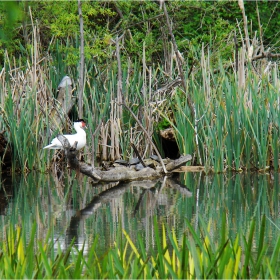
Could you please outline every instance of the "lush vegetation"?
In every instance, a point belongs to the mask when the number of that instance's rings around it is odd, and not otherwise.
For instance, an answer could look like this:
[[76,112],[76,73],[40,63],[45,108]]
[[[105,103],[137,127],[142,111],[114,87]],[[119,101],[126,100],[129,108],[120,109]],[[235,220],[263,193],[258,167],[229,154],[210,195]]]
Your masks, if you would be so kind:
[[[144,42],[146,47],[146,58],[149,63],[160,62],[162,65],[168,50],[168,37],[166,33],[166,24],[162,9],[159,9],[159,4],[155,1],[148,1],[144,3],[135,1],[88,1],[83,4],[83,11],[86,47],[85,52],[87,58],[102,61],[107,58],[112,59],[112,43],[110,39],[125,33],[123,48],[123,55],[132,59],[142,59]],[[79,42],[78,38],[79,26],[76,2],[46,1],[41,2],[33,1],[24,1],[14,2],[10,1],[0,3],[1,20],[1,62],[3,62],[4,50],[8,49],[8,53],[17,57],[21,54],[25,57],[32,44],[32,25],[36,23],[38,27],[42,50],[50,52],[56,51],[56,41],[61,42],[59,49],[68,65],[75,66],[79,59]],[[234,44],[233,40],[234,32],[239,33],[236,21],[242,26],[242,15],[237,1],[169,1],[168,10],[172,18],[174,33],[180,50],[184,57],[193,57],[189,52],[192,46],[209,45],[215,54],[224,54],[228,59],[231,55]],[[276,49],[279,45],[278,37],[275,33],[279,22],[279,4],[269,1],[246,1],[244,5],[250,24],[249,34],[252,39],[256,31],[258,38],[262,37],[265,45]],[[261,20],[262,29],[259,25],[258,16]]]
[[[275,31],[279,29],[279,9],[277,1],[244,2],[245,10],[243,15],[237,1],[198,2],[194,1],[170,1],[166,3],[167,11],[172,22],[172,30],[176,44],[170,40],[165,11],[155,2],[118,1],[114,2],[83,1],[85,48],[85,68],[83,90],[84,117],[88,124],[88,144],[83,153],[83,159],[88,162],[133,157],[133,151],[129,143],[134,142],[142,156],[146,157],[155,152],[133,116],[118,101],[120,91],[125,102],[151,136],[164,157],[165,153],[158,131],[168,127],[173,128],[180,153],[193,154],[192,164],[205,165],[206,171],[223,172],[229,170],[240,172],[244,170],[266,171],[279,168],[279,100],[278,37]],[[98,236],[94,241],[87,256],[72,243],[66,250],[55,243],[50,233],[45,240],[37,238],[37,228],[34,224],[30,237],[25,231],[24,222],[21,227],[9,226],[6,230],[6,240],[0,242],[0,278],[226,278],[279,278],[279,261],[280,238],[275,243],[273,251],[269,251],[265,241],[266,219],[264,215],[257,229],[255,216],[246,232],[239,231],[234,237],[229,233],[228,224],[224,215],[218,240],[211,237],[211,230],[215,222],[204,223],[209,217],[199,219],[200,232],[196,231],[186,218],[187,230],[179,239],[173,229],[165,225],[159,228],[155,219],[155,249],[147,252],[144,245],[145,241],[139,234],[135,240],[123,229],[119,228],[118,237],[115,244],[104,253],[97,255]],[[67,120],[73,120],[79,115],[76,103],[68,116],[57,102],[57,86],[64,75],[70,75],[74,82],[74,97],[77,102],[80,51],[79,21],[76,2],[35,2],[19,1],[15,2],[0,2],[0,62],[2,67],[0,73],[0,130],[9,143],[3,150],[10,148],[12,152],[12,171],[29,172],[33,170],[48,173],[53,159],[53,153],[42,149],[56,133],[70,130]],[[275,187],[271,200],[266,200],[270,195],[269,188],[264,188],[264,193],[253,213],[271,211],[277,212],[276,206],[270,201],[277,201],[277,192]],[[68,181],[63,199],[67,200],[72,186],[76,193],[85,191],[71,183],[77,181],[73,174],[60,180]],[[33,193],[35,184],[27,182],[26,192]],[[41,191],[52,192],[38,186],[36,197],[39,201]],[[32,205],[31,197],[25,196],[23,203]],[[60,116],[64,121],[59,122],[52,116]],[[183,202],[179,211],[183,212],[186,206]],[[244,22],[245,11],[248,21]],[[232,202],[230,210],[235,211]],[[56,176],[60,169],[56,166]]]
[[[206,226],[200,219],[201,232],[197,233],[189,223],[188,230],[178,240],[173,231],[164,227],[158,228],[156,219],[154,223],[155,231],[155,249],[148,253],[144,245],[144,241],[139,235],[135,244],[126,232],[120,228],[116,244],[103,255],[98,255],[96,248],[98,241],[98,236],[94,241],[87,256],[83,255],[83,249],[78,251],[72,243],[67,249],[62,250],[58,244],[58,252],[54,251],[54,242],[49,236],[44,240],[36,240],[36,226],[33,226],[32,234],[28,239],[23,229],[10,227],[6,231],[6,241],[1,243],[0,260],[1,278],[26,278],[30,279],[37,278],[43,279],[48,278],[81,279],[114,279],[118,278],[127,279],[149,278],[158,279],[174,278],[193,279],[201,278],[212,279],[228,278],[233,279],[246,279],[250,278],[275,279],[279,277],[279,271],[278,258],[280,246],[279,236],[271,256],[267,256],[267,249],[264,236],[266,219],[263,215],[260,233],[255,231],[255,219],[253,219],[247,235],[240,233],[232,240],[228,235],[225,215],[224,217],[219,242],[214,242],[211,236],[212,221]],[[256,253],[252,254],[253,248]]]
[[[277,36],[272,36],[279,16],[278,6],[271,2],[244,2],[248,23],[242,22],[243,16],[237,2],[171,2],[166,4],[176,42],[182,58],[182,68],[178,63],[170,37],[163,9],[155,2],[94,2],[83,2],[86,69],[84,75],[84,117],[88,122],[88,149],[84,151],[87,161],[96,158],[103,160],[131,157],[133,153],[130,142],[137,143],[137,148],[144,157],[152,153],[152,148],[135,120],[127,110],[117,102],[120,84],[123,98],[155,141],[164,156],[158,131],[167,127],[173,127],[180,153],[191,153],[194,158],[192,163],[206,166],[207,170],[218,172],[229,170],[265,170],[269,168],[278,169],[279,124],[278,81],[277,55],[273,57],[278,47]],[[66,73],[76,82],[79,72],[79,26],[76,2],[48,2],[2,2],[1,61],[3,66],[0,77],[1,91],[1,113],[0,126],[12,148],[13,154],[13,169],[45,171],[49,166],[49,154],[41,150],[54,134],[67,129],[65,124],[54,127],[53,110],[62,111],[55,103],[57,84]],[[69,115],[72,120],[79,114],[75,105]],[[177,79],[183,69],[186,88]],[[116,42],[123,35],[118,53]],[[189,97],[193,103],[193,109],[187,101]],[[98,131],[93,134],[100,123]]]
[[[174,128],[180,153],[189,153],[195,156],[195,164],[205,165],[208,170],[220,171],[231,170],[242,171],[242,169],[265,170],[269,168],[278,168],[279,124],[278,85],[277,68],[275,64],[271,75],[263,75],[261,79],[253,70],[249,70],[244,87],[240,87],[239,80],[234,73],[225,72],[221,65],[219,73],[214,73],[214,69],[208,64],[206,69],[200,68],[187,81],[188,93],[192,95],[197,115],[194,121],[186,101],[186,96],[179,87],[160,95],[151,95],[154,91],[152,83],[165,75],[158,69],[150,68],[150,81],[146,79],[139,65],[135,63],[130,65],[134,72],[129,74],[129,69],[124,69],[123,75],[124,85],[123,90],[124,96],[137,116],[142,115],[142,122],[148,131],[154,132],[155,140],[160,148],[160,141],[157,134],[158,128],[164,128],[166,124]],[[22,82],[22,76],[15,74],[10,69],[1,78],[2,93],[1,112],[1,128],[6,130],[5,134],[11,143],[14,157],[14,169],[29,170],[35,169],[44,171],[50,155],[40,148],[49,142],[52,136],[48,132],[48,128],[51,121],[48,117],[52,109],[35,101],[43,97],[46,92],[50,94],[55,91],[53,85],[58,84],[57,77],[53,69],[46,62],[36,68],[36,76],[31,68],[28,68]],[[133,139],[142,155],[149,155],[153,151],[145,149],[149,144],[133,118],[124,108],[121,123],[117,117],[120,108],[113,103],[117,81],[117,70],[113,68],[96,77],[86,76],[85,92],[87,96],[84,100],[85,115],[90,129],[88,133],[88,148],[85,152],[89,160],[95,145],[95,156],[102,158],[109,158],[118,153],[123,157],[130,157],[133,152],[130,146],[130,139]],[[104,125],[99,133],[99,138],[91,137],[102,120]],[[22,87],[25,82],[34,83],[34,87],[26,87],[23,97]],[[65,131],[64,127],[58,127],[56,131]],[[14,79],[12,84],[7,82],[10,77]],[[141,90],[145,85],[146,93],[142,94]],[[110,146],[115,137],[115,147]],[[36,92],[37,84],[42,88]],[[108,145],[105,151],[101,146]],[[5,65],[12,68],[10,62]]]
[[[90,180],[80,182],[73,173],[63,182],[57,182],[56,176],[35,173],[17,177],[14,186],[14,195],[1,218],[0,231],[0,258],[1,278],[50,278],[87,278],[137,278],[143,278],[151,275],[155,278],[172,277],[199,277],[217,278],[222,276],[236,278],[274,278],[273,274],[279,277],[279,220],[278,209],[279,177],[275,172],[273,181],[270,176],[262,174],[218,174],[201,176],[201,174],[181,174],[181,182],[188,187],[193,196],[185,196],[176,189],[157,184],[155,188],[147,190],[145,182],[134,187],[132,183],[120,195],[112,188],[112,196],[103,200],[97,200],[108,192],[108,185],[92,187]],[[86,206],[87,212],[74,211],[83,208],[94,199],[98,198],[91,208]],[[249,255],[247,269],[243,271],[246,251]],[[9,183],[2,182],[7,193]],[[70,245],[72,236],[76,236],[74,242]],[[241,253],[240,260],[236,252]],[[237,265],[232,269],[233,264]],[[157,216],[155,220],[153,214]]]

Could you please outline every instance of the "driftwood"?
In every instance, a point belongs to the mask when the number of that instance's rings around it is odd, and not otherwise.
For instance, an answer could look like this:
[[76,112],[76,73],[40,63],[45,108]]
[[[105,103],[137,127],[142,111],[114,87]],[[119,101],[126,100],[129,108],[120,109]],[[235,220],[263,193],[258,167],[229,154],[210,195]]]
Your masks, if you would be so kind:
[[[138,171],[137,171],[132,167],[127,167],[123,166],[117,167],[112,167],[105,171],[100,168],[93,168],[92,166],[78,160],[77,156],[76,145],[77,145],[76,141],[72,148],[67,139],[63,135],[59,135],[58,138],[63,145],[68,165],[71,169],[75,170],[87,176],[99,181],[109,182],[118,181],[127,181],[142,180],[153,179],[161,177],[165,174],[164,168],[161,165],[154,169],[150,167],[146,167]],[[166,164],[165,168],[169,173],[180,167],[184,165],[192,159],[191,155],[185,155],[187,156],[182,156],[178,159],[174,160],[170,160],[169,164]]]

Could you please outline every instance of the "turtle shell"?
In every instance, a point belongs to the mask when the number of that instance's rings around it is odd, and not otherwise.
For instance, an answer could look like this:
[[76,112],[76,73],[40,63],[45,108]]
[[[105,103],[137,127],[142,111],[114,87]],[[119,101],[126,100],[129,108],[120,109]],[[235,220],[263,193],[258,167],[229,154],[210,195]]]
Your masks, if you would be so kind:
[[124,166],[128,165],[128,162],[126,160],[120,159],[118,159],[114,161],[114,163],[121,164],[122,165],[126,165]]
[[137,165],[136,163],[135,170],[137,171],[141,170],[145,167],[141,164],[143,163],[138,163]]
[[159,157],[156,155],[151,155],[150,158],[158,162],[160,161]]
[[137,158],[133,158],[129,160],[128,164],[131,165],[135,165],[139,163],[140,163],[140,162],[139,158],[135,157]]

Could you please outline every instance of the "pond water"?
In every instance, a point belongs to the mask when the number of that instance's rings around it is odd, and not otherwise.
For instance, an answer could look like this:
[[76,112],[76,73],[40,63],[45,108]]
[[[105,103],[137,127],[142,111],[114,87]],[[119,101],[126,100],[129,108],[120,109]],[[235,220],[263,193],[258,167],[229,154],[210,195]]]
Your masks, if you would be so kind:
[[6,178],[1,178],[0,201],[0,239],[5,238],[5,230],[8,225],[12,224],[24,226],[26,231],[30,232],[33,224],[37,223],[37,239],[45,239],[48,232],[61,248],[67,247],[74,236],[76,245],[80,248],[84,245],[86,252],[97,236],[99,253],[106,251],[115,242],[120,226],[125,229],[131,238],[135,240],[139,234],[144,238],[147,250],[154,248],[154,217],[157,216],[157,223],[162,223],[175,230],[178,240],[187,227],[187,220],[199,231],[199,221],[200,217],[207,225],[211,219],[212,223],[211,233],[214,239],[218,239],[223,216],[226,212],[226,220],[230,230],[229,234],[233,236],[241,229],[247,231],[253,216],[257,216],[256,230],[259,231],[262,214],[266,214],[266,243],[272,248],[280,232],[279,174],[218,174],[209,176],[201,173],[183,173],[177,174],[171,178],[163,178],[159,180],[106,185],[94,185],[90,179],[72,174],[61,180],[49,174],[30,174],[26,177]]

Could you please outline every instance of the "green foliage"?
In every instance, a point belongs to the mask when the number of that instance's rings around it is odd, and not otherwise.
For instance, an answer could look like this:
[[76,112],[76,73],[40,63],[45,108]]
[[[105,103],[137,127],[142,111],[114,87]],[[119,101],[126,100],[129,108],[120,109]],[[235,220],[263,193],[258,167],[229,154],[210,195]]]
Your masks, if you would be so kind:
[[228,170],[240,171],[245,170],[266,170],[271,167],[278,169],[278,163],[273,158],[278,158],[279,126],[279,111],[277,86],[277,78],[274,74],[269,81],[267,76],[260,77],[251,69],[247,69],[245,87],[240,87],[238,78],[235,73],[225,72],[221,64],[219,71],[215,73],[212,64],[206,66],[206,61],[191,79],[187,79],[188,92],[193,100],[196,112],[196,123],[192,120],[185,97],[179,91],[175,97],[178,105],[173,109],[175,130],[177,135],[177,141],[181,152],[187,152],[195,155],[196,162],[205,166],[208,171],[221,172]]
[[[172,278],[195,279],[199,278],[212,279],[238,279],[259,278],[274,279],[279,277],[279,259],[280,237],[277,241],[271,256],[268,255],[267,248],[263,238],[265,229],[265,216],[262,217],[262,225],[259,235],[255,230],[255,219],[253,217],[247,238],[244,234],[242,241],[240,237],[243,233],[238,233],[234,239],[230,238],[228,234],[226,219],[224,214],[219,241],[214,241],[211,236],[211,228],[214,223],[210,220],[207,226],[200,218],[201,233],[197,233],[187,220],[188,230],[178,239],[173,230],[166,229],[164,225],[159,229],[156,218],[154,221],[155,247],[151,253],[147,252],[142,237],[138,236],[134,243],[127,232],[119,230],[117,240],[114,246],[101,256],[96,252],[98,241],[97,237],[93,242],[87,256],[84,253],[84,249],[79,250],[72,244],[63,251],[57,243],[58,250],[54,254],[54,244],[49,235],[43,240],[36,240],[36,226],[35,223],[28,241],[24,229],[9,227],[6,233],[6,242],[1,242],[0,265],[0,278],[18,279],[27,278],[38,278],[43,279],[50,278],[85,279],[108,278],[113,279],[117,278],[124,279],[167,279]],[[256,246],[256,255],[252,254],[252,247]]]
[[158,130],[163,130],[169,127],[170,127],[170,123],[166,118],[162,118],[164,119],[158,123],[158,128],[157,126]]
[[[113,40],[124,33],[124,39],[120,41],[123,96],[135,114],[141,116],[143,124],[155,131],[173,125],[180,153],[189,153],[195,155],[197,163],[205,165],[208,170],[223,171],[227,169],[239,171],[243,169],[266,169],[272,160],[273,166],[277,168],[278,141],[279,131],[276,82],[277,75],[271,76],[272,82],[265,77],[258,78],[249,67],[245,87],[250,99],[243,101],[243,93],[238,84],[238,78],[228,69],[224,70],[225,60],[230,61],[233,54],[232,36],[237,27],[235,22],[235,18],[242,19],[237,2],[167,2],[167,7],[172,23],[174,34],[180,50],[186,59],[184,66],[186,75],[187,93],[183,94],[179,87],[171,93],[152,94],[161,86],[177,78],[178,72],[175,60],[169,57],[171,47],[164,15],[156,2],[83,2],[83,11],[85,26],[85,43],[86,75],[84,89],[85,118],[92,124],[93,129],[103,120],[107,121],[113,114],[113,107],[111,101],[116,99],[118,84],[118,69]],[[12,70],[31,69],[32,62],[36,61],[38,68],[33,74],[38,78],[32,85],[27,99],[20,102],[7,95],[7,89],[2,95],[2,112],[9,121],[3,127],[9,127],[7,137],[14,148],[15,162],[31,169],[40,156],[39,147],[34,158],[34,150],[30,149],[26,143],[30,140],[40,147],[42,146],[40,133],[44,132],[43,123],[33,123],[36,115],[32,111],[38,108],[34,101],[36,83],[42,81],[47,86],[39,88],[44,92],[52,93],[56,97],[56,87],[63,76],[67,74],[77,81],[79,55],[79,22],[76,2],[50,2],[22,2],[15,4],[1,4],[2,13],[10,7],[17,9],[16,17],[11,18],[11,25],[5,27],[2,31],[11,34],[9,40],[1,41],[11,53],[5,56],[5,73]],[[124,109],[120,122],[120,150],[125,154],[129,149],[129,138],[127,133],[136,126],[136,121]],[[17,101],[24,110],[28,104],[30,114],[18,119],[13,119],[17,105],[12,103]],[[190,95],[194,102],[197,115],[194,121],[186,101],[186,94]],[[11,77],[6,74],[4,88],[14,91],[10,84]],[[259,11],[264,4],[266,12],[273,4],[259,3]],[[254,9],[246,4],[249,19]],[[25,76],[27,72],[18,72],[13,78]],[[36,74],[44,65],[44,77]],[[135,138],[137,142],[144,138],[140,132]],[[170,70],[166,74],[167,64],[170,64]],[[248,102],[252,104],[252,109],[248,110]],[[74,108],[71,118],[77,113]],[[272,13],[276,17],[277,7]],[[8,27],[17,30],[12,33]],[[155,105],[159,100],[163,105]],[[23,151],[31,155],[21,155]],[[21,149],[20,143],[27,146]],[[12,17],[6,12],[6,18]],[[21,23],[21,28],[15,29]],[[19,79],[18,85],[23,82]],[[269,109],[270,115],[266,117]],[[147,144],[144,140],[143,147]]]
[[[20,168],[22,172],[34,169],[41,169],[40,162],[40,156],[37,152],[38,146],[42,139],[39,132],[42,128],[42,120],[38,120],[37,122],[34,122],[34,115],[36,103],[32,95],[24,100],[19,104],[14,104],[12,98],[10,91],[3,108],[0,105],[0,112],[1,116],[4,121],[5,126],[7,130],[6,134],[12,147],[13,158],[12,161],[13,165],[13,169]],[[15,117],[15,112],[20,115],[16,116]],[[23,111],[29,113],[19,113]]]
[[[150,64],[158,62],[163,63],[167,58],[165,53],[169,39],[164,15],[158,4],[152,1],[143,2],[127,1],[110,2],[96,1],[84,1],[82,5],[84,23],[85,45],[85,55],[89,61],[94,57],[103,62],[112,56],[111,49],[112,45],[111,38],[124,34],[123,52],[126,58],[142,58],[145,43],[146,62]],[[2,31],[1,49],[8,49],[9,53],[18,57],[21,53],[21,45],[25,49],[32,39],[30,35],[34,25],[38,26],[42,45],[42,51],[52,51],[57,39],[64,44],[62,51],[70,55],[64,59],[68,65],[76,65],[78,58],[79,45],[75,43],[79,33],[79,19],[77,9],[77,3],[72,1],[57,1],[25,2],[2,2],[0,8]],[[227,60],[231,59],[234,33],[243,32],[243,27],[239,28],[236,22],[242,22],[242,15],[237,1],[172,1],[166,3],[169,15],[172,20],[173,31],[181,53],[191,61],[190,49],[204,44],[212,49],[212,59],[218,63],[217,54]],[[257,13],[258,8],[260,15],[261,23],[263,27],[262,34],[265,45],[271,44],[275,47],[280,47],[275,34],[279,20],[279,8],[277,3],[268,1],[252,2],[246,1],[245,6],[245,11],[248,18],[248,22],[252,22],[252,28],[248,33],[252,39],[255,33],[260,37]],[[70,53],[75,53],[71,57]],[[1,58],[3,61],[3,52]]]
[[21,22],[23,15],[22,6],[24,5],[17,3],[19,2],[11,1],[1,1],[0,4],[0,61],[2,61],[4,56],[4,52],[6,48],[7,48],[9,52],[14,53],[18,51],[19,46],[20,38],[14,36],[15,32],[14,31],[18,26]]

